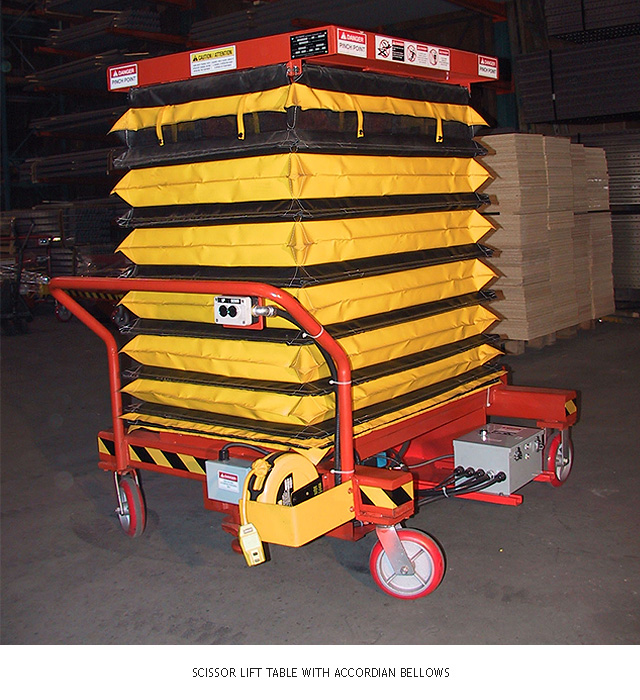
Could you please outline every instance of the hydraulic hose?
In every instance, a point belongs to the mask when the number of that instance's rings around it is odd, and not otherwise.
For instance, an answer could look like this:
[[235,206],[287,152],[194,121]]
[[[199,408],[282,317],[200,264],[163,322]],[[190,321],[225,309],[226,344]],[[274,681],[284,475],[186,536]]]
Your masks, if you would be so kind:
[[454,454],[446,454],[448,455],[443,455],[426,460],[412,465],[408,465],[409,469],[413,469],[423,467],[438,461],[454,457]]
[[496,483],[500,483],[506,479],[506,476],[502,471],[493,476],[486,474],[480,469],[481,474],[476,473],[475,477],[470,477],[467,481],[448,489],[445,487],[436,487],[423,493],[431,493],[418,501],[418,505],[424,505],[431,502],[445,498],[467,494],[481,491]]
[[271,453],[267,450],[258,446],[237,442],[229,442],[224,445],[220,449],[218,455],[219,461],[228,461],[229,457],[229,449],[234,447],[246,449],[255,451],[265,456]]
[[457,478],[463,476],[466,470],[462,467],[456,467],[452,473],[446,478],[435,486],[428,489],[418,490],[418,495],[434,493],[446,486]]
[[[340,407],[337,394],[338,386],[338,375],[336,366],[331,355],[318,343],[314,343],[322,355],[329,369],[330,377],[334,387],[335,399],[335,438],[334,463],[335,467],[334,471],[336,486],[342,482],[341,473],[340,436]],[[305,332],[293,316],[286,311],[277,307],[269,307],[275,310],[275,314],[297,327],[301,332]]]

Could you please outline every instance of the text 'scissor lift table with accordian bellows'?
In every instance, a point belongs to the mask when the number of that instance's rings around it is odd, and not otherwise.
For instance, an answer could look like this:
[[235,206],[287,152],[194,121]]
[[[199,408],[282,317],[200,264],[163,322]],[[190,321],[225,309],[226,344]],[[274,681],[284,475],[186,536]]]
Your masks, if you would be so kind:
[[[446,496],[517,505],[523,500],[517,491],[532,480],[561,485],[573,463],[569,429],[577,418],[576,392],[511,386],[488,331],[498,318],[490,309],[495,271],[484,261],[491,251],[479,242],[493,227],[478,211],[487,199],[477,191],[490,176],[475,157],[484,152],[473,138],[474,127],[485,123],[468,102],[470,84],[498,78],[496,58],[331,26],[142,60],[108,69],[109,89],[129,91],[129,109],[114,126],[128,146],[120,164],[128,171],[113,191],[132,207],[127,223],[132,230],[118,249],[133,263],[127,278],[54,278],[51,294],[105,341],[108,353],[113,428],[98,434],[100,467],[115,474],[119,519],[128,536],[141,535],[145,525],[145,504],[139,482],[140,469],[203,482],[205,508],[224,513],[223,526],[251,566],[267,559],[266,543],[297,547],[323,535],[355,541],[375,529],[377,536],[370,558],[371,575],[382,591],[399,598],[418,598],[435,590],[444,575],[444,555],[431,537],[402,525],[419,507]],[[118,334],[97,321],[78,301],[89,290],[118,295]]]

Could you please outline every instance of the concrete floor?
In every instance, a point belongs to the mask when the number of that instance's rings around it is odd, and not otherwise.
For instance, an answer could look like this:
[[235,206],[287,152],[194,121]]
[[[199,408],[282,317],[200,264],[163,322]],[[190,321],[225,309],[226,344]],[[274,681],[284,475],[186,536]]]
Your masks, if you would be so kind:
[[433,534],[447,554],[447,570],[443,583],[432,595],[417,601],[398,601],[380,592],[369,575],[367,561],[374,534],[354,544],[324,537],[300,549],[272,547],[270,563],[250,569],[230,547],[230,537],[220,530],[221,515],[204,510],[200,483],[144,472],[143,480],[148,507],[148,528],[142,537],[132,540],[123,535],[114,513],[115,497],[111,478],[97,468],[95,433],[110,425],[105,355],[100,341],[75,320],[63,325],[48,314],[37,316],[26,335],[2,338],[2,643],[7,644],[341,645],[636,644],[640,641],[640,474],[639,451],[640,325],[605,322],[546,348],[509,358],[514,384],[574,388],[581,393],[581,418],[573,433],[575,464],[569,480],[561,489],[533,482],[523,489],[525,503],[515,508],[458,500],[436,502],[420,511],[408,524]]

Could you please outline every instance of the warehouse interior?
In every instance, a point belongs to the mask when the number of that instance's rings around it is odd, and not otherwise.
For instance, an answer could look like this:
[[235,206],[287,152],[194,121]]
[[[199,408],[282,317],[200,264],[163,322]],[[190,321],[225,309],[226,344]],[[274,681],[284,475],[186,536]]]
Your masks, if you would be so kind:
[[[2,544],[0,641],[6,645],[413,645],[636,645],[640,640],[640,485],[637,440],[640,346],[640,6],[635,0],[409,0],[401,4],[372,0],[3,0],[0,93],[2,132],[2,414]],[[576,391],[577,421],[570,431],[575,459],[567,483],[531,482],[518,491],[524,502],[506,505],[463,498],[442,498],[419,509],[408,524],[431,535],[446,554],[442,584],[425,598],[404,601],[384,594],[371,579],[368,561],[375,534],[354,541],[322,536],[299,548],[271,545],[267,564],[248,568],[225,528],[224,512],[202,506],[202,484],[149,471],[141,476],[146,504],[146,530],[138,537],[123,536],[111,474],[97,468],[96,435],[112,424],[105,345],[46,291],[52,277],[128,276],[126,239],[132,228],[123,180],[136,130],[127,126],[126,142],[109,129],[128,112],[127,92],[107,90],[108,67],[331,24],[498,58],[499,77],[470,86],[469,106],[487,122],[475,129],[479,160],[494,179],[483,187],[482,211],[495,230],[481,241],[497,278],[487,299],[499,320],[487,333],[511,381],[519,386]],[[84,306],[109,328],[130,322],[114,316],[108,294],[84,299]]]

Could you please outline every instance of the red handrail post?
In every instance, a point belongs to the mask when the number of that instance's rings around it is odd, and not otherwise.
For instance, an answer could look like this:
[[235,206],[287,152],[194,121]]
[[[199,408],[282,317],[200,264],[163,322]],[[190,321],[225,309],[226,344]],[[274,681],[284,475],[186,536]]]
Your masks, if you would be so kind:
[[109,381],[110,388],[116,465],[116,469],[120,474],[128,471],[128,454],[122,417],[122,403],[120,391],[121,387],[119,353],[116,341],[111,332],[88,311],[68,294],[60,285],[64,278],[59,278],[59,282],[55,279],[50,282],[49,289],[53,297],[71,312],[92,331],[102,339],[107,349]]

